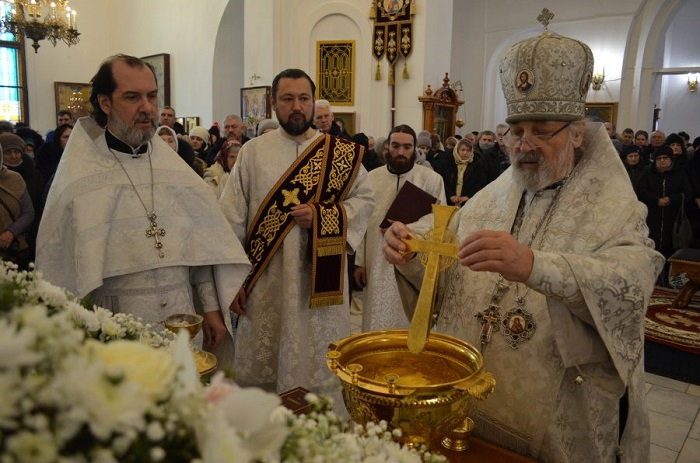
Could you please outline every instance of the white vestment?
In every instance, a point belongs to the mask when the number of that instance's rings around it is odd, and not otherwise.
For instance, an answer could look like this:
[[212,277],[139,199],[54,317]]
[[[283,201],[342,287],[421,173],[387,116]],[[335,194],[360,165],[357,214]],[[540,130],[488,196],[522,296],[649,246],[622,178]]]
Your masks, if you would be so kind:
[[[309,308],[311,288],[311,265],[308,255],[309,231],[294,224],[248,296],[245,316],[239,317],[235,341],[236,348],[234,366],[237,382],[243,385],[253,385],[280,392],[299,386],[315,390],[327,385],[335,389],[337,382],[326,366],[325,357],[329,343],[350,335],[348,291],[344,290],[344,304],[318,308]],[[244,242],[249,227],[261,203],[286,170],[321,133],[311,129],[301,136],[291,137],[280,128],[248,141],[242,148],[220,199],[220,205],[238,237]],[[366,182],[367,171],[361,166],[359,172],[343,204],[347,217],[347,244],[350,249],[355,250],[362,239],[373,202],[373,192]],[[348,288],[347,272],[344,268],[344,288]]]
[[[367,230],[362,244],[357,250],[355,264],[366,268],[367,284],[363,290],[362,331],[393,329],[407,329],[410,321],[403,309],[394,273],[394,267],[382,256],[383,234],[379,227],[398,193],[407,180],[438,199],[440,204],[446,204],[444,187],[442,177],[431,169],[416,164],[412,169],[405,173],[398,175],[390,172],[385,165],[369,172],[367,181],[375,191],[375,206],[369,219]],[[430,214],[426,228],[430,227],[432,214]],[[413,224],[412,229],[417,232],[418,224]]]
[[[37,241],[37,267],[48,281],[68,289],[80,298],[90,294],[96,303],[116,311],[134,314],[155,325],[171,313],[220,310],[230,331],[231,327],[228,307],[250,268],[246,255],[220,210],[213,192],[160,137],[154,137],[148,152],[134,159],[130,154],[108,150],[104,131],[90,118],[83,118],[76,124],[55,175],[40,226]],[[166,231],[162,238],[164,257],[160,257],[153,238],[145,234],[150,225],[142,201],[157,214],[157,224]],[[112,153],[116,154],[139,192],[140,200],[127,176]],[[221,354],[231,357],[231,340]],[[231,359],[219,357],[220,365]],[[152,158],[152,171],[147,154]]]
[[[470,413],[476,422],[476,435],[543,462],[613,462],[617,453],[625,463],[649,461],[649,428],[644,401],[644,315],[663,257],[654,251],[645,222],[646,208],[637,200],[618,155],[601,124],[588,125],[580,159],[558,197],[555,188],[524,196],[524,217],[517,239],[526,244],[535,235],[532,247],[535,259],[531,275],[526,284],[511,283],[499,304],[501,316],[514,309],[516,296],[525,297],[525,307],[537,324],[531,338],[514,349],[504,336],[502,323],[484,350],[485,368],[496,375],[496,389],[485,401],[474,401]],[[459,337],[478,347],[482,325],[474,316],[489,307],[499,275],[491,272],[475,272],[456,264],[442,275],[436,307],[440,314],[435,330]],[[460,241],[478,229],[511,231],[523,193],[513,180],[512,167],[466,203],[451,223]],[[619,402],[627,390],[629,410],[622,440],[619,436]],[[419,266],[412,262],[400,268],[414,285],[418,285]],[[402,284],[402,296],[407,295],[409,286]],[[575,380],[580,374],[585,380],[579,386]],[[548,219],[545,214],[554,200]]]

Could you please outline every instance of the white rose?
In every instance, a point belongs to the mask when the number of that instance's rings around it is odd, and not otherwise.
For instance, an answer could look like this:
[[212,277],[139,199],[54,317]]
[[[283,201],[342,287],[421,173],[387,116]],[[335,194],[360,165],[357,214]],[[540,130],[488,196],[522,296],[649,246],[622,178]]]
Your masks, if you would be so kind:
[[175,374],[175,366],[170,353],[162,349],[156,349],[138,342],[122,340],[110,342],[105,344],[90,340],[86,344],[104,364],[113,368],[117,368],[124,373],[128,381],[138,384],[145,393],[155,400],[162,399],[169,394],[171,382]]

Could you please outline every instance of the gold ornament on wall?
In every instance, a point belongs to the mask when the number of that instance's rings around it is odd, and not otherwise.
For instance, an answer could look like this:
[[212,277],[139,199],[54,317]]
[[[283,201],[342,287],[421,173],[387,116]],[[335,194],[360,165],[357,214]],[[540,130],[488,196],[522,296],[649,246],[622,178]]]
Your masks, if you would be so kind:
[[415,0],[372,0],[370,10],[370,19],[374,21],[373,31],[372,52],[377,60],[375,79],[381,81],[381,60],[385,55],[389,64],[388,81],[390,85],[395,85],[395,74],[394,70],[396,62],[401,55],[404,59],[402,77],[406,79],[409,78],[407,59],[411,52],[413,43],[412,30],[412,23],[415,12]]
[[354,105],[354,83],[355,67],[354,63],[355,55],[354,50],[356,41],[350,40],[342,41],[317,41],[317,94],[319,99],[327,99],[332,105],[349,106]]

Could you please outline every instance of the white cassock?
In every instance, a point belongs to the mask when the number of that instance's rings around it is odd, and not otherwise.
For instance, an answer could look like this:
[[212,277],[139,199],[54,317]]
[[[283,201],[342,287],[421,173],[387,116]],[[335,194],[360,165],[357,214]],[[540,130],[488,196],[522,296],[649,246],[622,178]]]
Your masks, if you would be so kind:
[[[242,247],[220,210],[214,193],[159,136],[153,137],[149,151],[152,161],[152,172],[147,152],[138,157],[108,149],[104,131],[92,118],[81,118],[74,128],[52,183],[38,235],[36,266],[47,280],[70,291],[81,298],[89,295],[95,303],[113,311],[133,314],[158,327],[164,318],[173,313],[221,311],[228,328],[232,332],[228,306],[251,267]],[[145,234],[151,223],[147,218],[142,201],[157,214],[157,225],[166,230],[162,240],[164,257],[160,257],[153,238]],[[221,367],[232,361],[232,341],[229,337],[215,352]],[[140,198],[114,155],[118,157],[139,193]]]
[[[442,177],[431,169],[416,164],[410,171],[399,175],[390,172],[385,165],[369,172],[367,181],[375,191],[375,206],[370,217],[365,237],[356,254],[355,264],[366,268],[367,284],[363,290],[362,331],[393,329],[407,329],[410,323],[402,305],[394,273],[394,267],[382,256],[383,234],[379,227],[398,193],[407,180],[438,199],[440,204],[446,204],[444,185]],[[426,231],[419,228],[430,228],[432,213],[419,223],[426,222],[424,227],[412,223],[412,229],[417,232]]]
[[[588,124],[579,161],[560,190],[550,189],[524,194],[513,179],[512,166],[469,201],[450,222],[460,241],[476,230],[512,231],[519,208],[523,218],[517,237],[524,244],[533,239],[534,264],[529,280],[523,284],[507,283],[504,296],[498,302],[501,317],[496,331],[483,351],[486,369],[496,375],[496,389],[485,401],[473,401],[470,415],[476,421],[475,433],[489,441],[544,462],[614,462],[617,454],[624,463],[649,461],[649,427],[644,400],[644,316],[663,257],[654,251],[645,222],[646,208],[637,199],[622,164],[601,123]],[[482,327],[475,315],[490,306],[500,275],[490,272],[476,272],[456,264],[441,275],[436,305],[439,315],[435,330],[461,338],[479,347]],[[626,391],[630,410],[620,439],[619,403]],[[413,261],[401,268],[401,273],[419,285],[420,268]],[[515,349],[506,329],[512,334],[525,328],[530,336]],[[408,286],[401,285],[402,295],[410,305]],[[533,318],[534,329],[527,328],[527,314]],[[525,299],[522,306],[516,303],[517,296]],[[578,375],[585,381],[578,385]]]
[[[246,315],[239,317],[235,341],[235,357],[234,366],[237,383],[248,386],[253,385],[280,392],[299,386],[318,391],[326,386],[333,389],[337,388],[337,381],[326,366],[325,357],[329,343],[350,335],[348,280],[345,274],[344,304],[318,308],[309,308],[311,289],[311,265],[308,257],[309,231],[294,224],[250,293],[245,307]],[[245,241],[248,228],[263,200],[288,168],[321,133],[311,129],[299,136],[293,138],[280,128],[248,141],[242,148],[220,199],[221,207],[239,239]],[[366,182],[367,171],[362,166],[343,204],[347,215],[347,248],[354,251],[361,241],[373,203],[373,192]]]

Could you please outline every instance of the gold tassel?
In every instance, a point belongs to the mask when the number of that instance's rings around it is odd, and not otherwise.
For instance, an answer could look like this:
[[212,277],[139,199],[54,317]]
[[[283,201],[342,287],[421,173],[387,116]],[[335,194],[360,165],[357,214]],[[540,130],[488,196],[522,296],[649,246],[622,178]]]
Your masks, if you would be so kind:
[[409,75],[406,62],[404,60],[403,73],[402,71],[402,76],[404,79],[408,79],[409,77]]
[[389,74],[388,81],[389,85],[395,85],[394,73],[394,69],[393,65],[392,65],[389,70]]
[[338,255],[342,254],[345,250],[345,245],[344,244],[340,245],[330,246],[317,247],[317,255],[321,257],[334,255]]
[[335,296],[327,296],[315,298],[312,298],[310,302],[310,308],[319,308],[334,305],[339,305],[344,303],[344,299],[342,294]]
[[381,80],[381,70],[379,61],[377,61],[377,63],[375,75],[375,80]]

